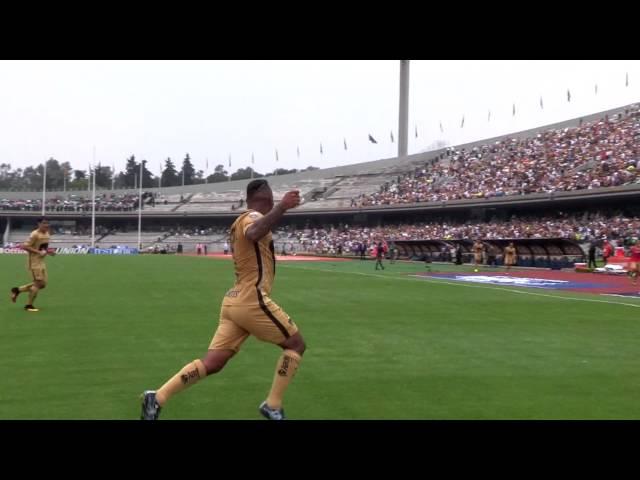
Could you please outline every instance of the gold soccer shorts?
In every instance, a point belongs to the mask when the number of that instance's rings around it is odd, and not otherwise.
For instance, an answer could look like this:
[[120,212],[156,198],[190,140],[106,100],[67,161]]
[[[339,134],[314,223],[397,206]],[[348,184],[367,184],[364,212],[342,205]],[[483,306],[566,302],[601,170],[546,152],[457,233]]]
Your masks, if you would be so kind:
[[243,342],[251,335],[263,341],[275,344],[280,344],[298,331],[297,327],[287,314],[274,302],[265,297],[263,304],[253,305],[223,305],[221,309],[219,325],[208,349],[228,349],[238,352]]
[[35,268],[31,268],[31,270],[32,276],[34,281],[40,281],[46,283],[47,283],[48,279],[46,268],[47,267],[37,267]]

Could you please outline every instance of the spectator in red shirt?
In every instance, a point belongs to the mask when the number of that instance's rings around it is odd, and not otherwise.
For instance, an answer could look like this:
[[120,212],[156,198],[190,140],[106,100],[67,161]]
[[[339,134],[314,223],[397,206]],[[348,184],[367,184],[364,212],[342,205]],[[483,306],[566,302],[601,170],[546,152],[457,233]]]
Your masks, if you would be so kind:
[[613,248],[610,243],[606,239],[603,244],[603,250],[602,254],[604,263],[606,266],[609,257],[612,256],[613,252]]

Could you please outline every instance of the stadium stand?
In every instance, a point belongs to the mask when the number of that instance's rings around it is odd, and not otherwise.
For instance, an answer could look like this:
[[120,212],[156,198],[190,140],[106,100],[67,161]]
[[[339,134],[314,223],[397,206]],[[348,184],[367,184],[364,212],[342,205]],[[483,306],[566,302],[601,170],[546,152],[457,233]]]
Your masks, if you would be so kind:
[[[379,238],[401,241],[431,240],[456,241],[479,238],[489,241],[504,239],[562,238],[583,243],[605,237],[623,242],[638,234],[640,211],[633,208],[640,196],[640,105],[635,104],[588,116],[509,135],[407,156],[357,164],[268,177],[276,201],[289,189],[299,187],[305,202],[285,217],[285,228],[273,234],[277,251],[335,254],[339,246],[345,254],[356,245]],[[246,208],[244,192],[249,179],[229,182],[145,189],[143,196],[143,245],[163,244],[182,247],[187,253],[199,243],[206,243],[211,251],[221,250],[226,237],[226,230],[235,216]],[[114,244],[137,246],[138,190],[99,190],[96,195],[97,244],[102,246]],[[54,222],[68,220],[73,226],[59,227],[53,241],[69,246],[91,243],[88,231],[92,204],[90,191],[78,192],[46,192],[46,213]],[[5,233],[3,241],[23,241],[25,233],[41,210],[41,192],[0,192],[0,230]]]

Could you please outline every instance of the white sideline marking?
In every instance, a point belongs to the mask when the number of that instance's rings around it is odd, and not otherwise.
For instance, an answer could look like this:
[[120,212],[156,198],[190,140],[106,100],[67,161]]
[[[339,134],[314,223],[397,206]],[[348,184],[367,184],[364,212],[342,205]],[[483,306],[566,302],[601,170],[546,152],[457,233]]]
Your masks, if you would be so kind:
[[482,285],[471,284],[467,284],[463,282],[450,282],[433,277],[428,277],[420,275],[409,275],[406,277],[393,277],[377,274],[358,272],[353,272],[334,270],[311,268],[286,264],[287,265],[280,265],[284,268],[290,268],[303,270],[327,272],[330,273],[351,274],[372,277],[381,278],[389,280],[401,280],[414,281],[419,278],[422,281],[461,287],[486,289],[502,291],[519,294],[538,296],[567,301],[577,301],[618,305],[640,308],[640,304],[635,304],[595,299],[569,297],[531,292],[500,287],[494,287]]

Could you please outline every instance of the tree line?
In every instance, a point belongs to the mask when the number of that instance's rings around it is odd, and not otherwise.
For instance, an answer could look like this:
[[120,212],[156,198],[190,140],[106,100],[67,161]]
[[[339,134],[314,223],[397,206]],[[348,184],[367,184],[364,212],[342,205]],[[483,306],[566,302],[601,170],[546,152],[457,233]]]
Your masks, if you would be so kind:
[[[143,160],[142,188],[166,187],[220,182],[294,173],[319,169],[311,166],[301,170],[280,168],[265,174],[255,171],[250,167],[240,168],[231,174],[221,163],[215,167],[212,174],[206,176],[204,171],[195,169],[187,153],[179,170],[171,157],[165,160],[161,175],[151,173],[148,169],[149,161]],[[89,186],[89,179],[91,172],[72,168],[69,162],[60,162],[54,158],[46,160],[46,190],[86,190]],[[133,154],[127,159],[124,171],[116,172],[112,167],[99,165],[93,168],[97,188],[108,189],[139,188],[140,163]],[[0,163],[0,190],[34,191],[42,189],[44,169],[44,164],[22,168],[12,169],[9,163]]]

